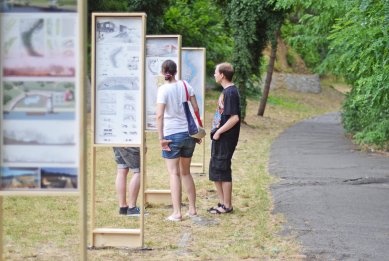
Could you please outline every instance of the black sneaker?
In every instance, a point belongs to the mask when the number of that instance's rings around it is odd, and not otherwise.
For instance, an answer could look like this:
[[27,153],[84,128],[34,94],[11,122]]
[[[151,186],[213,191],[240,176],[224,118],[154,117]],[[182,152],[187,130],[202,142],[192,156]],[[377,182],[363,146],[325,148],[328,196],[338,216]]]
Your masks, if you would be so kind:
[[119,215],[127,215],[128,209],[130,208],[126,207],[120,207],[119,210]]
[[132,208],[128,208],[127,212],[127,216],[139,216],[140,214],[140,209],[138,207],[134,207]]

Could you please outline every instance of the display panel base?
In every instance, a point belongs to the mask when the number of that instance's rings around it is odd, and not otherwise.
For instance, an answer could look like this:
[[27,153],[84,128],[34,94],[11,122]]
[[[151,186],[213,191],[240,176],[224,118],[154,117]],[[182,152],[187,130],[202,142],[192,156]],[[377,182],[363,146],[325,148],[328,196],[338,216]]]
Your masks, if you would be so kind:
[[171,191],[169,190],[155,190],[149,189],[145,191],[145,202],[153,204],[153,203],[158,204],[171,204]]
[[98,228],[93,230],[93,247],[113,247],[122,248],[129,247],[131,248],[142,247],[142,243],[140,229],[124,229],[102,228]]

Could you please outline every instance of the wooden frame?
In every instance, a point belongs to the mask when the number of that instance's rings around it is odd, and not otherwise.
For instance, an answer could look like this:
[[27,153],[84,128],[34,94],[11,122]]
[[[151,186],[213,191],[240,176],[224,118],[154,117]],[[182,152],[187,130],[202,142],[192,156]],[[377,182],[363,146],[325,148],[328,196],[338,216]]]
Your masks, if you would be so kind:
[[[161,65],[165,60],[170,59],[176,62],[177,66],[177,79],[181,79],[181,51],[182,39],[181,35],[146,35],[146,45],[149,45],[146,49],[146,99],[145,103],[146,116],[145,114],[146,131],[157,131],[155,120],[156,94],[156,90],[163,82],[160,71]],[[171,203],[170,190],[164,190],[148,189],[146,184],[145,197],[145,202],[162,203]],[[170,45],[174,47],[166,49],[168,54],[163,54],[159,55],[155,49],[162,49]],[[153,49],[153,45],[157,47]],[[145,177],[147,172],[145,170]],[[153,68],[150,67],[154,64]],[[155,54],[153,56],[153,50]]]
[[[72,29],[67,26],[75,25],[74,30],[73,46],[69,45],[67,52],[68,56],[64,57],[63,66],[66,68],[72,68],[73,70],[65,70],[65,74],[58,75],[54,75],[46,69],[40,72],[35,71],[36,75],[31,74],[27,74],[20,70],[18,74],[13,75],[9,71],[5,73],[5,56],[1,57],[0,62],[1,76],[5,75],[0,83],[0,97],[3,101],[3,85],[4,81],[13,81],[33,77],[25,82],[40,83],[57,82],[55,83],[68,82],[74,84],[74,92],[64,95],[65,99],[74,100],[74,105],[70,109],[74,108],[74,126],[75,144],[72,151],[75,155],[75,161],[72,166],[77,169],[77,186],[73,189],[43,189],[42,185],[44,181],[40,180],[40,189],[0,190],[0,260],[2,260],[3,254],[3,196],[79,196],[80,235],[81,239],[80,244],[80,260],[87,260],[87,242],[86,238],[87,232],[87,214],[86,201],[87,197],[86,188],[86,167],[85,163],[86,159],[85,142],[84,138],[86,133],[85,122],[85,112],[84,101],[85,97],[86,53],[86,17],[87,10],[85,1],[77,1],[75,5],[69,8],[70,12],[68,12],[66,16],[68,24],[62,24],[63,28]],[[39,27],[44,27],[46,22],[54,19],[58,16],[54,8],[49,11],[45,12],[26,13],[12,12],[12,19],[24,19],[28,16],[36,21],[44,21]],[[47,163],[37,161],[31,165],[28,163],[20,164],[21,168],[30,166],[34,168],[43,169],[44,166],[55,167],[69,167],[68,163],[61,163],[58,161]],[[4,107],[1,101],[0,110],[0,119],[2,127],[0,131],[0,141],[2,145],[4,141],[3,135],[4,121],[3,115]],[[49,98],[46,96],[47,101],[46,114],[52,113],[55,108],[53,98],[53,93]],[[42,60],[41,68],[49,68],[52,61],[47,58]],[[33,50],[29,50],[29,54],[21,54],[24,58],[22,63],[27,67],[29,57]],[[45,54],[48,49],[45,45],[40,45],[36,50]],[[52,36],[52,40],[58,43],[62,41],[61,36]],[[0,13],[0,19],[6,18],[7,10],[3,13]],[[2,153],[0,159],[2,167],[4,156]],[[57,57],[56,60],[61,65],[61,58]],[[40,172],[40,178],[42,179],[43,172]],[[7,166],[12,167],[12,164],[6,163]],[[2,168],[0,175],[1,182],[1,173],[5,173]],[[55,120],[56,124],[62,120]],[[53,133],[57,130],[50,129]],[[40,116],[45,113],[39,112]],[[64,13],[61,13],[62,18]]]
[[[93,247],[104,247],[108,246],[117,247],[144,247],[144,195],[144,157],[145,153],[144,134],[144,84],[144,68],[146,24],[146,13],[92,13],[92,51],[91,55],[92,71],[91,83],[92,89],[92,131],[91,164],[91,222],[90,241]],[[140,207],[141,211],[139,229],[124,229],[96,228],[95,223],[96,217],[95,213],[96,171],[96,147],[140,147],[141,162],[140,167],[141,182],[140,187]],[[116,71],[106,71],[99,75],[101,68],[109,69],[109,65],[104,64],[104,60],[97,60],[97,56],[102,52],[104,54],[104,49],[98,50],[95,40],[103,41],[110,38],[99,34],[103,32],[109,33],[114,32],[117,25],[119,25],[119,31],[125,30],[128,35],[128,41],[121,43],[122,47],[139,44],[139,51],[131,58],[135,62],[130,65],[134,72],[130,81],[130,86],[125,88],[124,91],[132,102],[126,104],[139,113],[130,118],[138,121],[132,132],[138,131],[136,138],[125,140],[96,140],[96,133],[100,123],[95,124],[99,118],[98,111],[99,102],[104,102],[104,98],[97,101],[98,95],[97,89],[99,84],[104,80],[104,84],[111,84],[120,81],[120,77],[125,77],[130,73],[125,74],[120,68]],[[103,74],[108,75],[112,75],[111,79],[99,79]],[[97,23],[99,19],[102,19],[97,33]],[[111,90],[105,90],[104,86],[98,90],[103,90],[109,94]],[[110,50],[116,53],[124,49]],[[124,90],[112,85],[117,91]],[[139,95],[136,99],[130,98],[134,95]],[[118,83],[123,85],[126,81]],[[116,118],[111,118],[114,123]],[[133,43],[130,37],[134,37]],[[132,108],[133,102],[136,100],[135,104]],[[128,55],[125,51],[123,55]],[[99,58],[104,59],[104,55]],[[126,22],[128,24],[120,24]],[[137,89],[139,93],[135,93]],[[139,88],[136,88],[136,83]],[[133,48],[131,50],[135,52]]]
[[[182,47],[180,57],[181,63],[180,69],[181,75],[181,79],[188,81],[192,86],[195,90],[196,97],[199,97],[203,101],[205,96],[205,86],[206,64],[206,48],[192,48]],[[196,56],[202,56],[200,57],[195,57],[201,61],[201,65],[196,67],[202,67],[199,81],[201,83],[196,83],[192,81],[195,77],[188,77],[185,75],[186,69],[185,60],[184,62],[183,56],[185,52],[191,52],[189,51],[197,52]],[[145,202],[161,204],[171,204],[171,198],[170,189],[151,189],[146,186],[145,195]],[[192,163],[191,166],[192,169],[196,169],[200,168],[202,173],[206,172],[205,171],[205,141],[204,139],[201,146],[202,150],[202,159],[201,163]],[[205,119],[205,103],[203,102],[200,104],[200,112],[203,123]],[[201,85],[196,87],[197,84]]]

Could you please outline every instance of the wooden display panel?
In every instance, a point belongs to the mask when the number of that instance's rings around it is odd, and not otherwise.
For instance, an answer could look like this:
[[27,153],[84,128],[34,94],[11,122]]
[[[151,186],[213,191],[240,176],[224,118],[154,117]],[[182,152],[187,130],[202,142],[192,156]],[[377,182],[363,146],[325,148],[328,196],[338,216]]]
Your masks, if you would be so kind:
[[[92,89],[92,135],[91,158],[91,228],[90,239],[92,246],[131,247],[139,247],[144,245],[144,177],[143,173],[144,165],[144,91],[145,43],[146,13],[92,13],[92,75],[91,79]],[[141,214],[139,221],[139,229],[130,229],[124,228],[117,229],[95,228],[96,210],[96,147],[140,147],[141,162],[140,166],[141,184],[139,195]]]
[[86,16],[87,10],[85,1],[76,1],[60,6],[55,1],[20,3],[13,1],[2,1],[0,8],[0,95],[0,142],[1,146],[0,159],[0,259],[2,259],[3,235],[2,219],[3,215],[2,196],[80,196],[80,260],[86,260],[86,197],[85,180],[86,176],[85,163],[86,158],[85,147],[85,113],[84,109],[86,64]]
[[83,23],[82,0],[78,3],[67,7],[66,11],[47,7],[37,8],[32,3],[31,10],[26,13],[24,8],[18,5],[13,6],[5,4],[0,7],[1,49],[0,76],[0,96],[1,100],[0,127],[1,156],[0,183],[0,195],[50,195],[79,192],[80,186],[80,181],[83,147],[83,114],[84,84],[83,62],[85,41],[82,42]]

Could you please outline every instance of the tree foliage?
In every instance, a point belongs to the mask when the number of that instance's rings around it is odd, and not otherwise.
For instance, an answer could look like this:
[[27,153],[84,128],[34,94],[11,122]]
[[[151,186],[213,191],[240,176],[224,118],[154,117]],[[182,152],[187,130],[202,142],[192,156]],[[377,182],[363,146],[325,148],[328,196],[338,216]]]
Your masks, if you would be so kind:
[[232,38],[229,34],[229,30],[225,25],[224,17],[222,14],[220,9],[216,7],[213,1],[205,0],[198,0],[194,1],[186,0],[176,0],[174,5],[170,6],[164,15],[163,20],[164,24],[163,33],[170,34],[178,34],[182,35],[183,46],[188,47],[207,47],[207,74],[212,76],[215,65],[231,57],[233,43]]
[[247,90],[247,85],[249,85],[253,75],[258,75],[262,59],[262,53],[270,39],[274,38],[274,33],[281,25],[284,18],[284,10],[286,9],[281,8],[277,10],[274,9],[274,4],[266,0],[231,0],[228,5],[229,24],[233,31],[234,43],[233,59],[232,59],[235,69],[236,76],[235,81],[239,88],[241,96],[242,118],[245,119],[247,102],[246,100]]
[[342,16],[348,7],[355,0],[329,0],[325,1],[305,0],[277,0],[279,1],[274,1],[277,8],[290,8],[291,10],[282,29],[282,35],[293,48],[296,51],[302,56],[306,65],[314,71],[323,73],[318,68],[327,55],[329,42],[327,38],[337,18]]
[[293,11],[288,20],[288,24],[283,28],[283,32],[290,44],[303,55],[306,62],[316,71],[322,73],[331,73],[345,78],[352,86],[352,90],[347,96],[343,108],[343,120],[346,131],[352,133],[358,142],[364,143],[375,144],[381,147],[389,148],[389,4],[389,0],[348,0],[344,1],[338,0],[317,1],[309,0],[277,0],[276,5],[282,7],[292,7]]
[[[88,0],[88,13],[95,12],[145,12],[147,15],[147,33],[152,33],[156,34],[160,32],[163,25],[163,18],[164,12],[168,6],[170,2],[169,0],[150,0],[146,1],[138,0]],[[88,31],[90,32],[90,28]],[[89,21],[90,24],[90,18]]]
[[371,0],[361,0],[356,2],[342,17],[337,20],[329,37],[330,42],[328,54],[322,65],[323,68],[330,71],[334,74],[344,76],[353,87],[344,105],[343,119],[346,130],[354,134],[357,141],[364,143],[372,143],[382,146],[389,145],[389,21],[388,17],[389,1]]

